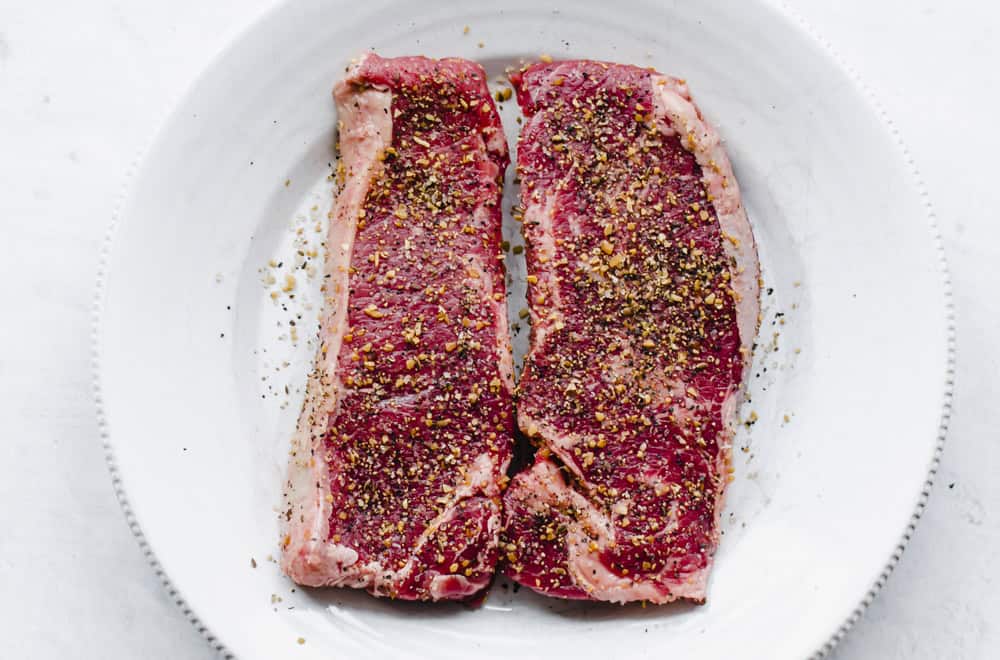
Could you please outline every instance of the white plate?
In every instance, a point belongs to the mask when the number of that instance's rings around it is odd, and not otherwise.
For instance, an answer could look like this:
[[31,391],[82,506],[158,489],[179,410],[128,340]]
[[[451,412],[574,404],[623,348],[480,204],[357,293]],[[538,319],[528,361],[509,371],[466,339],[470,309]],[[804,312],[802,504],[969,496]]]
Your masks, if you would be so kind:
[[[951,334],[943,262],[922,190],[893,130],[829,52],[783,12],[755,2],[630,2],[515,0],[481,4],[301,1],[276,8],[213,62],[174,111],[143,160],[123,204],[99,287],[99,401],[115,479],[134,529],[172,590],[215,644],[240,658],[480,657],[671,658],[801,658],[831,647],[884,580],[921,509],[947,418]],[[294,227],[303,226],[307,237],[326,212],[335,117],[329,90],[349,59],[369,47],[387,55],[463,56],[481,61],[493,78],[524,56],[586,57],[649,65],[688,80],[698,103],[724,135],[760,245],[768,296],[745,418],[755,412],[757,423],[737,437],[736,478],[726,503],[725,530],[706,606],[628,607],[567,603],[496,587],[484,607],[392,603],[346,590],[294,591],[267,556],[277,552],[276,514],[285,456],[312,350],[305,330],[296,345],[287,338],[289,313],[272,303],[259,271],[272,258],[283,262],[279,277],[294,263]],[[300,274],[295,308],[302,328],[314,328],[316,281]],[[515,298],[523,292],[523,270],[512,258]],[[503,109],[511,142],[516,134],[513,102]]]

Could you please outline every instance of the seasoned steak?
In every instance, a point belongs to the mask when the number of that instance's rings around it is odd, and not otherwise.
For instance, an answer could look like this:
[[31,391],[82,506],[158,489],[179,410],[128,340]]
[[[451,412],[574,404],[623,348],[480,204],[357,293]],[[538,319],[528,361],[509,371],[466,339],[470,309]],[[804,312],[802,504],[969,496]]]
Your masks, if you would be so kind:
[[532,64],[511,76],[526,119],[518,150],[532,326],[530,348],[518,390],[518,425],[538,446],[533,466],[515,477],[504,497],[506,574],[540,593],[568,598],[663,603],[678,599],[704,601],[708,576],[718,539],[722,498],[730,473],[732,429],[758,319],[758,265],[755,245],[732,170],[718,136],[692,103],[685,82],[637,67],[586,61]]
[[298,584],[363,588],[378,596],[419,600],[464,599],[487,587],[494,573],[501,522],[501,485],[512,453],[512,369],[501,259],[501,185],[509,154],[482,67],[463,59],[383,58],[370,54],[354,65],[333,92],[338,111],[341,158],[337,173],[339,187],[326,246],[325,308],[322,315],[319,350],[292,445],[286,494],[282,568]]

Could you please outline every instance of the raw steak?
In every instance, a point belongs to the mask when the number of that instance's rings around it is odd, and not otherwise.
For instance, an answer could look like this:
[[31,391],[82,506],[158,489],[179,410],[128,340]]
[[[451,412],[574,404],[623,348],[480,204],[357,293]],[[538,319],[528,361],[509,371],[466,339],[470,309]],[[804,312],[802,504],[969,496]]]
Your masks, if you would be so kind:
[[730,165],[714,129],[707,125],[691,100],[684,82],[636,67],[585,61],[534,64],[511,76],[526,120],[517,151],[528,267],[531,344],[518,390],[518,425],[539,447],[532,467],[516,476],[504,497],[506,573],[516,581],[542,593],[567,598],[663,603],[678,599],[704,601],[708,575],[719,536],[721,501],[730,473],[732,427],[758,319],[758,267],[755,245]]
[[417,600],[464,599],[488,586],[498,557],[501,487],[511,455],[513,381],[501,256],[501,185],[509,154],[481,66],[461,59],[383,58],[370,54],[354,65],[334,91],[339,117],[340,150],[339,188],[327,241],[325,304],[320,331],[321,344],[291,449],[281,567],[298,584],[365,588],[375,595]]

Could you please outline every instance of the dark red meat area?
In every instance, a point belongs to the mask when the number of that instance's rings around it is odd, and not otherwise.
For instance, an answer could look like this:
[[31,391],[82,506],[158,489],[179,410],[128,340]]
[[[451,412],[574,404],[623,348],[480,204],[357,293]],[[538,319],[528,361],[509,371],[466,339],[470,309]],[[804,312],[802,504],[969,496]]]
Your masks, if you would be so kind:
[[[600,557],[614,574],[642,580],[667,570],[667,580],[707,564],[715,547],[715,498],[726,477],[717,471],[722,433],[721,403],[741,381],[742,363],[730,269],[716,213],[702,183],[702,169],[682,143],[685,135],[666,135],[658,128],[647,69],[590,62],[536,64],[512,77],[526,119],[518,150],[523,206],[555,199],[551,230],[556,254],[540,262],[537,241],[539,226],[526,226],[528,270],[540,278],[529,286],[529,301],[538,318],[559,318],[541,346],[534,339],[519,386],[518,406],[531,418],[577,441],[572,449],[554,453],[565,464],[567,479],[615,521],[616,544]],[[585,597],[565,576],[566,546],[557,539],[578,513],[564,503],[552,503],[542,515],[512,495],[506,497],[508,572],[527,585],[557,595]],[[628,516],[612,514],[612,504],[628,500]],[[535,438],[543,448],[552,446],[552,436]],[[554,287],[543,275],[547,268],[555,273]]]
[[[355,84],[385,86],[392,91],[392,144],[384,155],[382,172],[374,178],[359,218],[349,279],[348,327],[339,357],[339,372],[346,389],[326,442],[333,500],[330,539],[358,550],[360,564],[375,560],[394,571],[405,566],[431,522],[455,502],[455,489],[479,456],[495,456],[492,484],[498,484],[511,453],[512,402],[497,363],[497,318],[488,300],[503,301],[503,268],[498,256],[501,229],[500,184],[507,161],[506,148],[490,151],[483,144],[500,125],[481,68],[462,61],[370,58]],[[458,510],[421,548],[417,569],[392,597],[425,598],[428,581],[440,572],[472,577],[493,571],[495,535],[487,530],[487,520],[498,511],[498,487],[463,500]]]

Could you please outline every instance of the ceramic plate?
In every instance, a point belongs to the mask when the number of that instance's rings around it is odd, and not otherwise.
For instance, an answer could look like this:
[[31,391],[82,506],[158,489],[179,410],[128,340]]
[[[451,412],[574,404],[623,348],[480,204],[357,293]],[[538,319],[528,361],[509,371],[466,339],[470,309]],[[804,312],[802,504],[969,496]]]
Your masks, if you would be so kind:
[[[943,263],[922,189],[892,128],[830,51],[781,10],[760,3],[506,0],[485,4],[298,1],[275,8],[209,65],[161,129],[135,174],[111,236],[99,287],[98,400],[116,484],[139,539],[190,616],[219,648],[237,658],[689,658],[803,658],[829,649],[882,584],[921,508],[948,415],[950,327]],[[687,79],[698,103],[724,136],[759,243],[764,281],[764,315],[735,453],[736,478],[727,497],[722,540],[706,606],[626,607],[557,601],[498,583],[482,608],[389,602],[347,590],[295,590],[270,557],[277,555],[277,509],[287,450],[312,352],[319,278],[309,276],[298,254],[318,245],[329,206],[336,116],[329,92],[351,58],[368,49],[387,55],[462,56],[480,61],[494,82],[507,67],[538,56],[603,59],[648,66]],[[513,317],[523,304],[523,257],[509,255]],[[515,103],[502,108],[511,145],[516,137]],[[289,273],[297,276],[295,300],[279,293]],[[517,245],[517,226],[508,220],[507,237]]]

